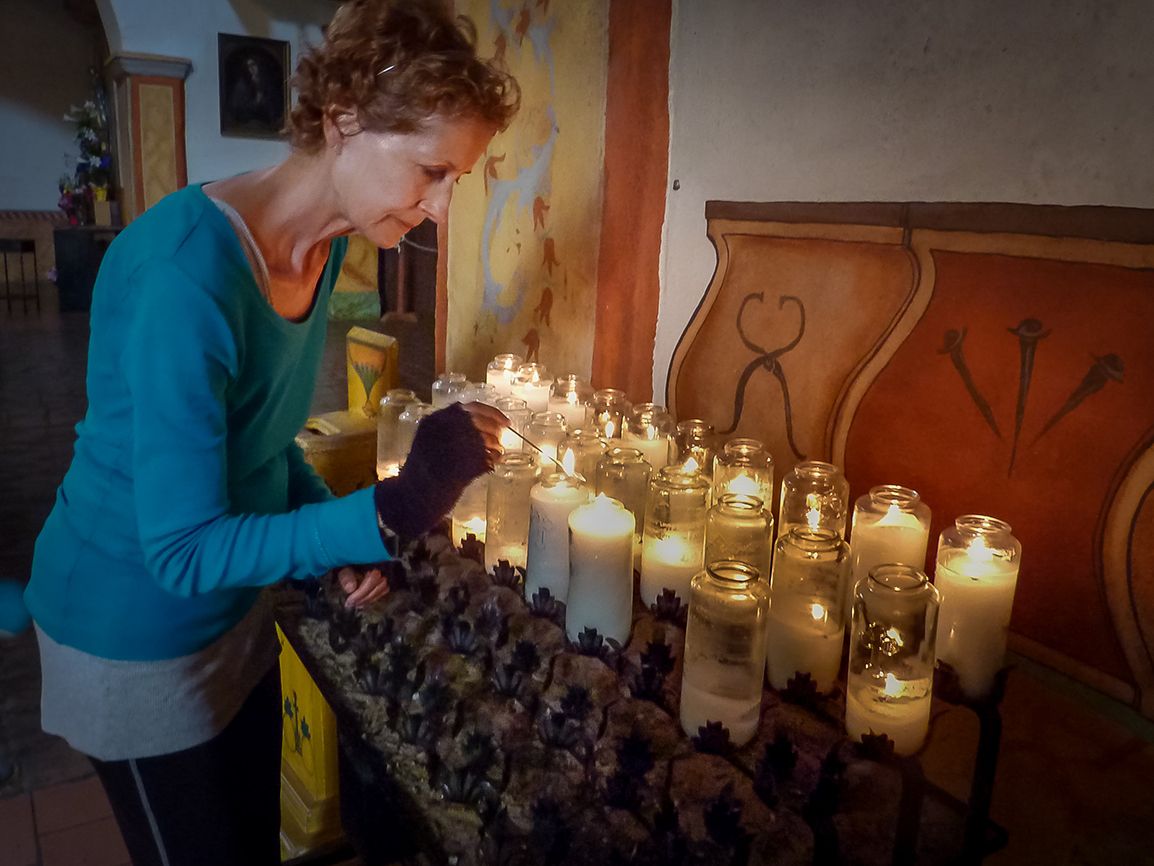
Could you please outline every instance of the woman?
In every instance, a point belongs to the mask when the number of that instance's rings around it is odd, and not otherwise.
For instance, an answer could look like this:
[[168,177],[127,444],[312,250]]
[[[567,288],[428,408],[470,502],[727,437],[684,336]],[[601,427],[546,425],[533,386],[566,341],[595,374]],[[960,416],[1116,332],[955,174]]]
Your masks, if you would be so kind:
[[[74,458],[38,542],[26,602],[36,622],[43,665],[43,727],[92,757],[136,864],[277,864],[280,705],[271,617],[259,601],[261,586],[387,558],[386,541],[420,535],[443,516],[469,481],[489,468],[504,416],[480,404],[444,409],[423,421],[402,474],[364,491],[334,500],[292,441],[307,416],[325,330],[325,306],[352,231],[389,247],[423,219],[444,220],[454,185],[516,112],[516,82],[476,56],[471,23],[451,17],[439,3],[359,0],[339,9],[321,46],[301,61],[295,81],[300,94],[290,122],[294,150],[284,162],[264,170],[172,194],[131,224],[109,249],[97,280],[91,316],[87,415],[79,426]],[[340,572],[349,606],[369,604],[388,591],[379,570]]]

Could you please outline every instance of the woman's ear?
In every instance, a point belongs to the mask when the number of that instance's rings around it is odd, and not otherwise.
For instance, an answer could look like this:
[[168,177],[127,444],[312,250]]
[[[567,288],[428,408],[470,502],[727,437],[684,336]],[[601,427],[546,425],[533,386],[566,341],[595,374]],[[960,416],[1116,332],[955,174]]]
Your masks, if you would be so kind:
[[333,106],[324,114],[323,127],[326,144],[339,150],[343,144],[343,139],[363,131],[357,119],[355,111],[341,107]]

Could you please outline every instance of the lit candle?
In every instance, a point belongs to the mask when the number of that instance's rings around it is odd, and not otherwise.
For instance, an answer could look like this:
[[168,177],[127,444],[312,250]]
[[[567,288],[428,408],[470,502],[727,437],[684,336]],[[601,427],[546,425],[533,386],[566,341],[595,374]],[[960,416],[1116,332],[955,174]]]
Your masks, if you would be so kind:
[[972,700],[988,696],[1003,665],[1020,560],[1020,546],[1010,533],[1009,525],[993,518],[968,515],[957,519],[955,526],[941,533],[934,583],[941,595],[937,657],[952,666],[957,674],[962,692]]
[[723,495],[728,494],[757,497],[764,502],[768,500],[764,486],[746,472],[741,471],[725,483]]
[[664,589],[672,589],[684,604],[687,600],[690,580],[703,567],[704,551],[704,539],[700,538],[694,541],[679,533],[671,533],[662,537],[646,537],[643,544],[641,562],[641,595],[646,604],[653,604]]
[[569,587],[569,566],[568,519],[573,510],[589,500],[588,487],[579,478],[560,473],[549,473],[533,486],[530,495],[530,516],[526,571],[526,597],[530,598],[542,587],[547,588],[553,596],[564,602],[567,598]]
[[486,384],[493,386],[496,390],[499,397],[511,396],[513,383],[517,371],[523,361],[520,355],[506,353],[497,355],[489,364],[486,371]]
[[552,386],[548,402],[548,411],[560,413],[564,418],[569,428],[579,428],[585,426],[588,406],[594,392],[591,386],[575,374],[567,374],[556,379]]
[[395,459],[387,459],[382,461],[378,461],[377,468],[377,472],[378,480],[382,480],[395,477],[399,475],[400,467],[399,461]]
[[629,431],[622,435],[623,444],[641,451],[643,456],[651,466],[655,472],[668,465],[670,457],[671,439],[670,435],[659,432],[655,426],[650,425],[639,432]]
[[841,663],[844,640],[844,626],[819,602],[813,602],[799,609],[795,606],[779,604],[771,600],[768,628],[768,677],[772,687],[779,690],[787,688],[789,681],[799,673],[808,673],[821,694],[833,691]]
[[486,521],[484,517],[474,516],[463,520],[453,517],[453,537],[458,545],[470,534],[474,535],[479,542],[484,543],[486,536]]
[[547,411],[549,395],[552,383],[544,366],[536,363],[522,364],[518,370],[512,386],[512,396],[517,397],[525,401],[531,412],[538,413]]
[[856,742],[865,734],[885,734],[894,744],[895,754],[910,755],[918,751],[924,742],[928,729],[932,699],[931,679],[900,680],[892,673],[876,671],[868,682],[852,682],[847,694],[846,715],[846,729],[850,739]]
[[570,572],[566,613],[566,631],[569,638],[575,641],[586,627],[595,628],[602,636],[613,639],[624,645],[628,640],[632,623],[633,576],[632,555],[635,521],[633,515],[620,502],[599,494],[591,502],[577,507],[569,514],[569,566]]
[[852,525],[851,544],[853,567],[853,580],[851,586],[867,576],[874,567],[883,563],[901,563],[924,569],[929,533],[930,511],[915,490],[895,485],[882,485],[873,488],[859,499],[855,505]]
[[487,519],[487,505],[489,478],[487,474],[474,479],[465,489],[451,511],[452,525],[452,541],[459,546],[470,532],[482,543],[486,541]]

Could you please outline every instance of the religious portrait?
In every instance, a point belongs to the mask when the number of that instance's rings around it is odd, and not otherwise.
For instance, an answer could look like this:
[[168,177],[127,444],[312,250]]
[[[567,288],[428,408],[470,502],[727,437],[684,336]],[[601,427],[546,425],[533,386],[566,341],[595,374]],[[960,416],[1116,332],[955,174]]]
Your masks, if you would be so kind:
[[286,41],[218,33],[219,94],[221,134],[273,138],[281,136],[288,110],[288,91],[289,46]]

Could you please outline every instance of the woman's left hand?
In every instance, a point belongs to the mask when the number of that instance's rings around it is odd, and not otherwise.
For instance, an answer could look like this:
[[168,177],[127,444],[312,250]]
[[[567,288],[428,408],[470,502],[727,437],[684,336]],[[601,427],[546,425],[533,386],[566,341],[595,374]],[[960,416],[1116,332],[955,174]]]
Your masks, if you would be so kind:
[[375,567],[362,571],[352,567],[342,567],[337,574],[338,583],[347,595],[345,603],[346,608],[363,607],[376,601],[388,593],[389,588],[387,579],[379,568]]

